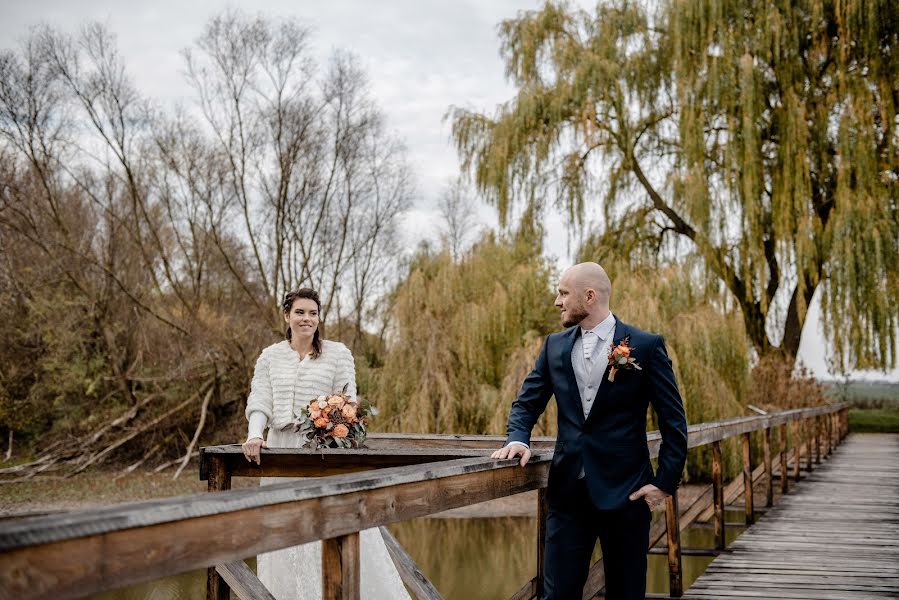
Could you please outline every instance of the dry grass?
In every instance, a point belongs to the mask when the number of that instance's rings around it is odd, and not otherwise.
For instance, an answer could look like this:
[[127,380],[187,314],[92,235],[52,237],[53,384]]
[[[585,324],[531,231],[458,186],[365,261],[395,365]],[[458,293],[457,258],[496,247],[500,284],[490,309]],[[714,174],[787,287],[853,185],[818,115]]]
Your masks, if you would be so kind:
[[[197,463],[193,461],[176,481],[172,479],[173,469],[162,473],[134,472],[116,479],[117,470],[92,470],[70,478],[51,476],[36,476],[26,481],[11,483],[10,476],[0,481],[0,516],[38,514],[79,509],[120,503],[206,492],[206,482],[199,480]],[[232,483],[234,488],[258,485],[254,479],[235,478]]]

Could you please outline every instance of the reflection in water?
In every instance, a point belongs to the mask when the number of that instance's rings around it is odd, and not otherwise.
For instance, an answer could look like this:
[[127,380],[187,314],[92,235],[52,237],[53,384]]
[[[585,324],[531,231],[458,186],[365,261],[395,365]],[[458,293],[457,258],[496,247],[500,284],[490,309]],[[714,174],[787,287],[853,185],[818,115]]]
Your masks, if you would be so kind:
[[[536,568],[536,545],[537,527],[535,518],[507,517],[476,519],[445,519],[423,518],[391,525],[390,529],[446,600],[506,600],[534,576]],[[205,597],[206,571],[202,569],[92,597],[93,600],[185,600]],[[668,593],[667,559],[665,555],[650,555],[646,590],[658,593]],[[692,548],[710,548],[714,543],[714,530],[709,527],[692,527],[682,533],[682,546]],[[711,561],[711,557],[682,556],[682,565],[685,589],[699,576]],[[742,530],[742,526],[732,522],[742,519],[742,513],[728,511],[728,545]],[[255,572],[255,559],[249,559],[248,563]],[[597,544],[594,560],[601,555]]]
[[[537,530],[535,518],[448,519],[429,519],[425,518],[391,525],[390,529],[436,587],[447,600],[506,600],[534,576],[536,568],[536,540]],[[669,587],[667,560],[666,555],[650,555],[647,577],[647,592],[668,593]],[[691,527],[682,533],[682,547],[697,548],[711,548],[714,543],[714,529]],[[705,569],[713,557],[682,556],[682,568],[685,587],[691,584]],[[729,544],[743,530],[740,526],[728,526],[727,539]],[[592,559],[597,560],[601,555],[598,543]],[[654,518],[663,518],[663,514],[656,513]]]
[[446,600],[507,599],[536,574],[536,518],[507,517],[476,519],[419,519],[394,524],[389,527],[399,541]]
[[184,600],[198,598],[205,598],[206,592],[206,571],[192,571],[175,576],[167,577],[153,581],[91,597],[95,600]]

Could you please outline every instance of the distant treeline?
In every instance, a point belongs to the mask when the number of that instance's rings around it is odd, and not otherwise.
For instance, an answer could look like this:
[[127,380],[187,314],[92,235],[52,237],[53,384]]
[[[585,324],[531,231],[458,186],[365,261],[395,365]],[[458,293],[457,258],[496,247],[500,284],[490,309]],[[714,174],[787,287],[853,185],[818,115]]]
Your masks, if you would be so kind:
[[899,409],[899,382],[838,381],[824,383],[826,396],[830,399],[837,402],[849,402],[856,408],[874,409],[881,408],[888,408]]

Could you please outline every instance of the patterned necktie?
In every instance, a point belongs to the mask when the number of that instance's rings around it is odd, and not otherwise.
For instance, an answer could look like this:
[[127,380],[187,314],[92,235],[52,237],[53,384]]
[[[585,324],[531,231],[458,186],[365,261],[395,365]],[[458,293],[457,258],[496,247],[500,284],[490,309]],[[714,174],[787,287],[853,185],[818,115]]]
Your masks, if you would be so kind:
[[583,345],[584,357],[587,362],[592,363],[594,351],[599,340],[598,336],[592,331],[588,331],[583,333]]

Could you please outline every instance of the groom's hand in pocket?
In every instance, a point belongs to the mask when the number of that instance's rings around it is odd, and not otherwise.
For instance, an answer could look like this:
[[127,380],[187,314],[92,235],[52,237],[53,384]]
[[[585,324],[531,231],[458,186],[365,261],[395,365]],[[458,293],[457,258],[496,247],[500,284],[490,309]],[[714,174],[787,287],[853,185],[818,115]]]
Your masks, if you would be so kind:
[[654,485],[648,483],[630,495],[629,498],[632,502],[643,498],[646,502],[652,511],[661,506],[669,495]]
[[519,443],[511,443],[492,453],[491,457],[494,459],[509,459],[517,456],[521,456],[519,463],[523,467],[527,464],[531,456],[531,450],[526,446]]

